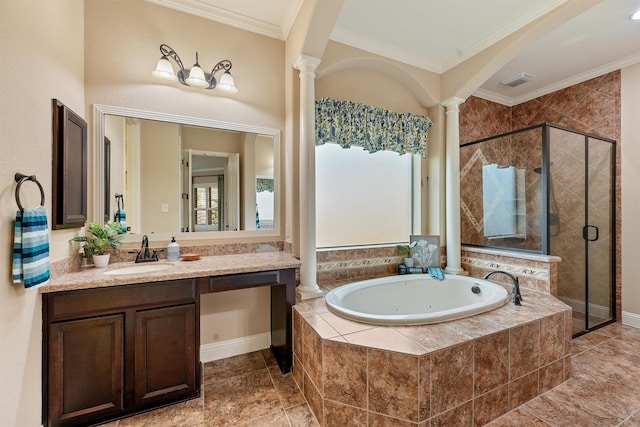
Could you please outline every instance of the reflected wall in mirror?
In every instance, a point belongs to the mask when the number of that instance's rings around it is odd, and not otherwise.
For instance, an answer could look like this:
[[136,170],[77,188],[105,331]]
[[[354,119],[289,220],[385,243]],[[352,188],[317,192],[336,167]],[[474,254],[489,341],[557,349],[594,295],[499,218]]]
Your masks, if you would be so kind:
[[[102,206],[96,206],[95,212],[104,212],[100,219],[115,221],[120,220],[127,231],[133,234],[168,234],[202,232],[210,238],[222,231],[235,231],[274,235],[279,233],[278,213],[279,209],[278,179],[279,169],[279,130],[122,109],[116,107],[96,106],[96,124],[100,131],[96,130],[96,141],[109,141],[109,172],[104,159],[96,159],[95,165],[102,165],[103,171],[95,171],[96,187],[96,200],[102,200]],[[96,147],[96,153],[105,153],[104,147]],[[121,203],[117,203],[116,195],[122,195]]]

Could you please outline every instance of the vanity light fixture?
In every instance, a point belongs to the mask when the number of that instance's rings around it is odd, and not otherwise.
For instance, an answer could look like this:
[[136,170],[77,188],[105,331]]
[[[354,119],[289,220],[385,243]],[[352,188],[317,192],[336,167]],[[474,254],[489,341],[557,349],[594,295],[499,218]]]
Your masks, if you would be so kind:
[[630,16],[630,18],[633,21],[640,21],[640,9],[636,11]]
[[[177,53],[169,46],[165,44],[160,44],[160,50],[162,56],[158,62],[156,68],[152,73],[153,76],[159,79],[170,81],[178,81],[184,85],[206,89],[211,89],[218,88],[223,91],[230,93],[235,93],[238,91],[230,71],[232,64],[229,60],[221,60],[215,65],[210,73],[205,73],[198,63],[198,54],[196,51],[196,61],[191,69],[186,69]],[[169,59],[173,60],[179,68],[178,73],[174,73],[173,65]],[[215,73],[224,70],[224,73],[220,77],[219,82],[215,77]]]

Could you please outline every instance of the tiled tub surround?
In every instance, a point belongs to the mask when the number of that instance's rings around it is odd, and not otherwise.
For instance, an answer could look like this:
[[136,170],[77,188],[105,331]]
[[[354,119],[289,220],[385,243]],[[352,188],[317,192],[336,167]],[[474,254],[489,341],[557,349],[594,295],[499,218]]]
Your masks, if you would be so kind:
[[[398,248],[395,244],[391,246],[370,247],[364,248],[322,249],[317,251],[317,279],[319,284],[328,283],[344,283],[394,275],[397,274],[397,265],[403,263],[403,256],[399,255]],[[441,248],[441,258],[445,248]]]
[[294,306],[294,377],[322,426],[366,426],[389,425],[424,426],[483,425],[568,379],[571,374],[571,309],[549,294],[522,288],[523,306],[517,307],[509,304],[487,313],[446,323],[420,326],[382,327],[355,322],[336,316],[327,310],[323,299],[304,301]]
[[[474,277],[482,277],[491,271],[499,270],[508,272],[519,278],[520,287],[548,293],[557,296],[558,264],[561,260],[559,256],[540,255],[528,253],[468,246],[463,246],[461,253],[461,263],[464,270]],[[502,275],[492,276],[492,280],[509,283],[506,277]]]

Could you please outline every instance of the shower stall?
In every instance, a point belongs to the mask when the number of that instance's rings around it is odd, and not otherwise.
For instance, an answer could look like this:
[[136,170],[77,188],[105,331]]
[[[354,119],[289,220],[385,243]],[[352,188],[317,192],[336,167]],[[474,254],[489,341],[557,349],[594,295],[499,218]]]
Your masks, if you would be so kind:
[[464,144],[460,150],[461,178],[461,238],[462,244],[559,256],[562,260],[558,265],[558,297],[573,308],[572,333],[577,336],[615,320],[615,175],[615,141],[548,123],[530,127]]

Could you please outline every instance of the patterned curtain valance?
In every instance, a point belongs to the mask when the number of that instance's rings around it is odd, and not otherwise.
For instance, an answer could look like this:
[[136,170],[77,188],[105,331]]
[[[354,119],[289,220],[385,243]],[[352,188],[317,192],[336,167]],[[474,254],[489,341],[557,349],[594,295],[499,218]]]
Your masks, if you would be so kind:
[[426,157],[427,131],[433,122],[427,117],[408,113],[399,113],[354,102],[322,98],[315,101],[316,111],[316,145],[321,145],[327,143],[336,143],[345,148],[356,145],[371,153],[384,150],[390,150],[403,154],[410,152]]
[[267,191],[270,192],[274,192],[274,179],[262,178],[257,178],[256,187],[256,191],[259,192]]

